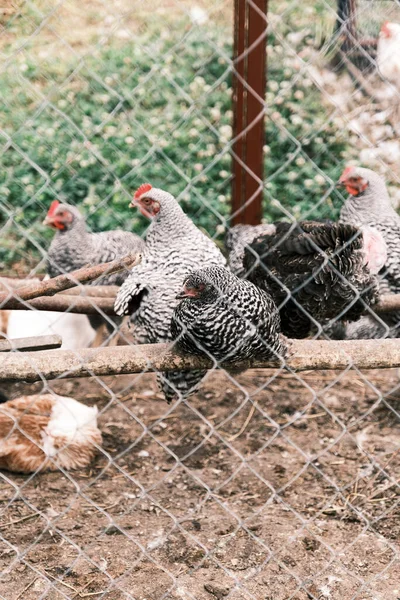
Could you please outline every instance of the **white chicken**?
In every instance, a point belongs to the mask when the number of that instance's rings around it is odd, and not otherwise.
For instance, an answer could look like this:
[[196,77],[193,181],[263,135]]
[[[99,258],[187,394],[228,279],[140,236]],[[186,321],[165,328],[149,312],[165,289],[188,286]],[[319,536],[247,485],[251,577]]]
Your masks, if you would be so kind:
[[397,93],[396,95],[399,99],[400,89],[400,23],[385,22],[382,26],[380,31],[377,50],[377,65],[381,75],[395,86]]
[[92,344],[96,336],[96,331],[92,327],[86,315],[67,313],[29,310],[24,311],[18,310],[13,310],[9,312],[6,334],[8,338],[12,339],[56,334],[61,336],[62,340],[62,349],[67,349],[71,350],[88,347]]

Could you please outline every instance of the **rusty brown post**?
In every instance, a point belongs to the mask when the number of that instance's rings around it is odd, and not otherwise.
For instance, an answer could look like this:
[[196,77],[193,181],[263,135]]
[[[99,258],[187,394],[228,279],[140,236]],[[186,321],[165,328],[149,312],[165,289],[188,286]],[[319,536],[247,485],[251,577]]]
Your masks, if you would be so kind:
[[255,225],[261,223],[262,211],[263,181],[263,150],[265,133],[264,122],[264,104],[266,85],[267,0],[235,0],[234,31],[233,88],[233,169],[232,196],[232,224],[243,223]]

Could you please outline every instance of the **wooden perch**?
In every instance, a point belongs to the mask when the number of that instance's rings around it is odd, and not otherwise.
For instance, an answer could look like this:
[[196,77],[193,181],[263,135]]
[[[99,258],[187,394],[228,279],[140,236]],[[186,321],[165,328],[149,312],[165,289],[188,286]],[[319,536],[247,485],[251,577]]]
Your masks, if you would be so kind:
[[[52,297],[42,297],[23,303],[13,298],[4,303],[2,309],[25,310],[29,309],[28,305],[37,310],[41,310],[61,312],[68,311],[72,313],[83,314],[89,315],[98,313],[99,309],[106,315],[115,316],[114,308],[114,304],[116,292],[119,288],[116,286],[83,286],[82,297],[80,294],[81,288],[79,287],[68,290]],[[375,313],[380,314],[396,311],[400,311],[400,294],[398,295],[385,295],[381,297],[380,302],[371,308]],[[100,295],[97,297],[96,290],[101,287]],[[110,287],[110,295],[109,297],[107,287]]]
[[[33,382],[43,379],[70,378],[141,373],[145,371],[159,371],[209,369],[213,367],[213,362],[207,359],[189,355],[183,356],[177,353],[166,344],[152,344],[154,345],[126,346],[76,350],[54,350],[32,353],[31,352],[7,354],[0,367],[0,382],[13,382],[20,381]],[[285,362],[289,368],[296,371],[313,370],[342,370],[349,366],[354,366],[360,369],[380,369],[400,366],[400,340],[382,340],[333,341],[299,340],[292,340],[291,357]],[[278,368],[280,363],[254,360],[245,368]]]
[[20,304],[21,300],[29,300],[37,298],[41,296],[52,296],[59,292],[75,287],[77,283],[84,283],[95,280],[103,276],[117,273],[125,269],[129,269],[138,264],[141,260],[141,254],[130,254],[124,258],[104,264],[86,267],[70,273],[61,275],[51,279],[37,283],[32,283],[18,289],[17,298],[10,292],[0,293],[0,307],[3,309],[10,309],[14,308],[13,303]]
[[99,314],[100,311],[105,314],[115,316],[114,307],[114,298],[93,297],[87,298],[76,295],[57,295],[52,297],[45,296],[33,299],[28,302],[21,302],[14,298],[4,303],[3,308],[9,310],[28,310],[32,309],[41,311],[58,312],[69,312],[75,314],[84,314],[88,315]]
[[100,285],[92,286],[81,285],[58,293],[61,295],[76,296],[88,297],[103,298],[111,298],[114,300],[119,290],[119,286],[111,286]]
[[22,351],[34,350],[35,351],[55,349],[61,347],[62,341],[61,337],[58,335],[46,335],[42,336],[39,336],[23,338],[19,338],[10,340],[4,339],[0,341],[0,352],[10,352],[15,350]]

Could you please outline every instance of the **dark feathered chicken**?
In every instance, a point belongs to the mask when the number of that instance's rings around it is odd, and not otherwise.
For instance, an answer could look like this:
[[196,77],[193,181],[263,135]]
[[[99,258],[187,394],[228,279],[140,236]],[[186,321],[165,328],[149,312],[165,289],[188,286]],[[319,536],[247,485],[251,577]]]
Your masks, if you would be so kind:
[[358,228],[347,224],[324,224],[313,222],[302,222],[298,224],[280,223],[276,224],[276,234],[259,236],[245,251],[244,265],[247,278],[262,289],[270,292],[280,311],[282,332],[289,337],[303,338],[308,335],[313,325],[325,323],[332,319],[343,318],[350,320],[356,320],[364,313],[365,307],[377,301],[378,293],[376,275],[386,261],[386,245],[380,233],[369,227]]
[[278,358],[285,355],[286,349],[280,333],[280,322],[278,310],[270,295],[248,281],[242,280],[223,267],[208,267],[191,273],[184,283],[183,290],[177,297],[183,299],[175,309],[171,324],[171,333],[181,351],[197,355],[205,355],[217,361],[229,371],[238,362],[246,361],[254,357],[263,359]]

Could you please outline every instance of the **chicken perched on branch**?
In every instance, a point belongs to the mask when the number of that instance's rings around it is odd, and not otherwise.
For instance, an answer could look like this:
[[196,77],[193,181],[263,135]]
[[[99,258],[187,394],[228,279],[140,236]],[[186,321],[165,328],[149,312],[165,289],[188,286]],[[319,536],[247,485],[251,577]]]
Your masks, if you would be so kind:
[[[382,234],[387,246],[387,258],[383,265],[384,269],[380,275],[379,288],[380,294],[400,293],[400,217],[393,208],[384,180],[375,172],[367,168],[349,166],[344,170],[337,184],[345,189],[350,194],[341,209],[340,222],[353,224],[357,226],[371,226],[375,228]],[[396,312],[381,318],[390,327],[396,327],[400,322],[400,314]],[[374,337],[385,333],[381,329],[379,335],[377,334],[376,325],[370,328]],[[352,337],[357,337],[354,327]],[[359,336],[365,336],[366,329],[364,325],[364,332]]]
[[[56,200],[52,204],[43,223],[57,230],[57,232],[49,248],[47,260],[47,271],[51,278],[64,273],[68,273],[88,265],[100,264],[115,260],[131,253],[141,253],[144,248],[144,242],[141,237],[131,232],[116,230],[97,233],[90,233],[87,229],[84,217],[74,205],[62,204]],[[128,275],[128,272],[121,272],[102,278],[101,285],[121,285]]]
[[33,396],[24,396],[9,401],[1,394],[0,401],[0,467],[12,471],[27,473],[42,469],[52,470],[82,468],[90,463],[96,452],[96,447],[101,445],[101,434],[97,426],[97,408],[85,406],[72,398],[58,396],[54,394],[41,394]]
[[375,230],[369,227],[359,229],[353,225],[301,222],[297,224],[277,223],[275,234],[258,237],[245,251],[244,265],[247,278],[262,289],[269,291],[280,310],[282,332],[290,337],[302,338],[308,335],[313,324],[323,324],[332,319],[344,317],[349,320],[356,320],[365,310],[365,306],[373,304],[378,298],[378,289],[376,275],[386,261],[386,247],[382,236]]
[[[152,220],[146,236],[146,244],[141,264],[133,268],[130,276],[123,284],[116,298],[115,311],[118,315],[131,315],[134,322],[143,333],[140,341],[151,343],[171,340],[170,324],[174,309],[177,304],[176,296],[181,289],[182,282],[191,271],[207,266],[224,266],[226,261],[214,242],[201,232],[187,216],[172,195],[160,189],[153,188],[150,184],[143,184],[136,192],[131,206],[138,207],[141,213]],[[202,377],[205,372],[171,372],[161,376],[161,385],[168,401],[180,394],[187,395]]]
[[191,273],[184,283],[182,292],[177,297],[182,300],[175,310],[171,325],[172,336],[176,340],[178,349],[182,352],[208,357],[219,362],[227,370],[235,370],[235,364],[254,358],[263,359],[278,359],[286,355],[286,347],[280,335],[280,319],[277,307],[269,294],[247,281],[240,279],[224,267],[208,267]]
[[[118,230],[95,233],[90,233],[87,229],[85,219],[76,207],[68,204],[62,204],[56,200],[52,204],[43,223],[57,230],[57,232],[49,248],[47,259],[47,271],[51,278],[64,273],[68,273],[88,265],[100,264],[115,260],[131,253],[139,253],[143,251],[144,245],[143,239],[134,233]],[[112,323],[119,324],[120,319],[104,319],[100,316],[92,315],[89,319],[92,327],[98,330],[104,322],[110,333],[115,329]],[[122,271],[115,274],[103,277],[99,283],[103,285],[121,285],[128,275],[128,271]]]

